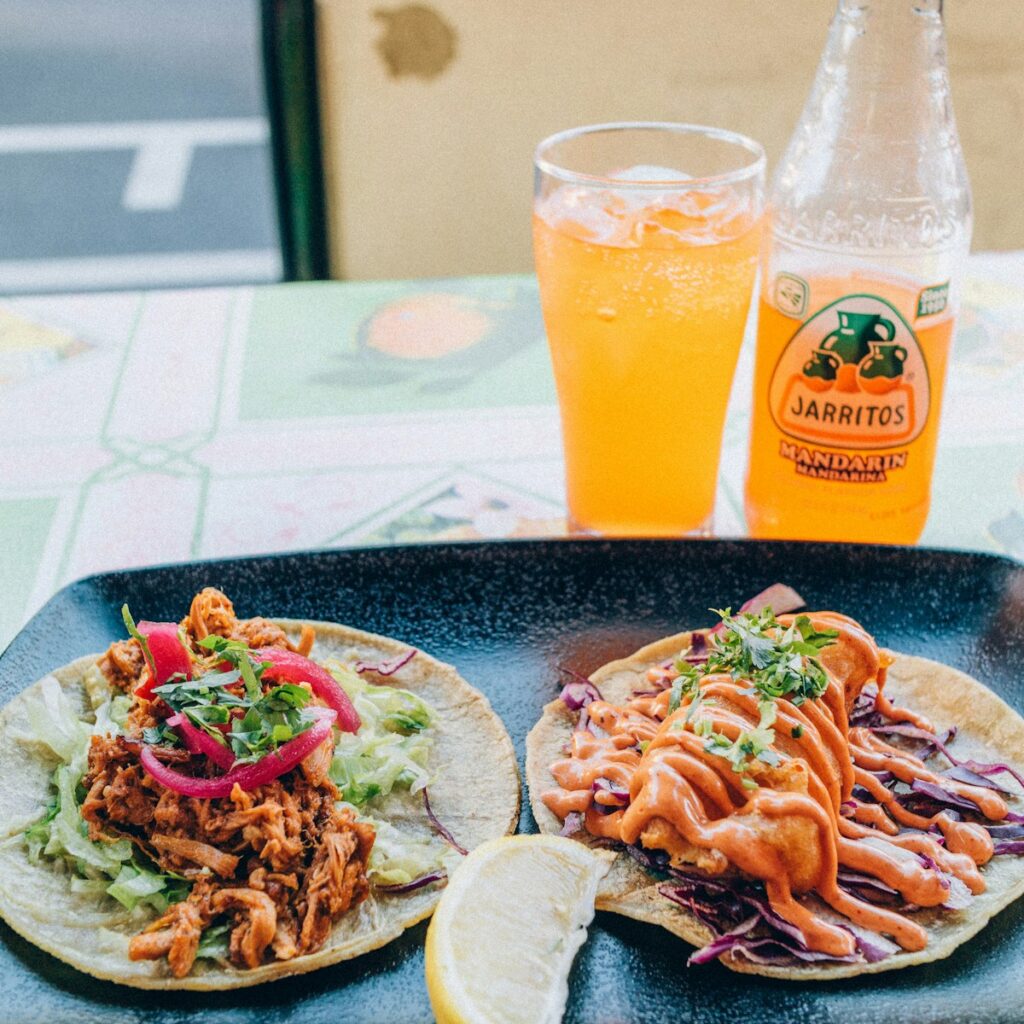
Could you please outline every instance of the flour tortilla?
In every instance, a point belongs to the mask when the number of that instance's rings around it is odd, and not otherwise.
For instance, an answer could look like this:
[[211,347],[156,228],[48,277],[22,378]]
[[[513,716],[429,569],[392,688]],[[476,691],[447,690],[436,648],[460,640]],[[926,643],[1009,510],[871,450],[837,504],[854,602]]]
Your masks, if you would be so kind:
[[[884,690],[896,704],[909,707],[927,716],[939,731],[956,724],[958,730],[954,748],[959,757],[1009,763],[1020,771],[1024,754],[1024,719],[986,687],[963,672],[927,659],[890,652],[894,657]],[[828,980],[892,970],[945,958],[984,927],[988,920],[1024,893],[1024,857],[1010,855],[996,857],[981,870],[988,888],[963,911],[924,909],[907,915],[928,930],[928,945],[920,952],[902,952],[875,963],[802,964],[791,966],[758,965],[739,957],[723,956],[721,962],[735,971],[795,980]],[[661,926],[699,948],[711,942],[712,934],[694,915],[660,895],[654,878],[626,854],[620,853],[598,891],[597,908]],[[557,787],[549,766],[563,756],[577,717],[558,699],[548,704],[527,739],[526,772],[532,811],[542,832],[558,832],[563,824],[540,800],[541,793]],[[627,701],[634,691],[648,689],[646,670],[671,660],[690,645],[689,631],[654,642],[626,658],[603,666],[590,677],[605,699],[616,704]],[[1024,812],[1024,791],[1005,773],[998,776],[999,784],[1016,794],[1007,800],[1013,811]],[[582,833],[579,841],[592,841]]]
[[[164,960],[130,962],[127,943],[149,920],[131,917],[110,898],[73,894],[60,861],[30,862],[19,833],[43,814],[50,796],[50,779],[57,762],[48,748],[23,738],[31,733],[25,707],[38,682],[18,695],[0,713],[0,850],[0,916],[28,941],[88,974],[129,986],[153,989],[219,990],[249,986],[320,968],[380,948],[432,913],[442,892],[434,885],[401,896],[372,892],[364,902],[337,922],[325,946],[314,953],[248,970],[199,959],[188,976],[175,979]],[[438,818],[466,849],[513,831],[518,821],[520,785],[515,753],[507,732],[487,700],[448,665],[421,652],[387,679],[367,674],[368,681],[394,684],[421,696],[437,713],[429,765],[431,807]],[[311,622],[317,635],[312,655],[318,662],[330,657],[378,664],[408,652],[409,647],[398,641],[331,623]],[[419,796],[396,792],[364,812],[413,835],[433,835]],[[92,705],[85,692],[84,675],[100,656],[91,654],[51,673],[86,718]],[[295,637],[305,623],[297,620],[274,620]]]

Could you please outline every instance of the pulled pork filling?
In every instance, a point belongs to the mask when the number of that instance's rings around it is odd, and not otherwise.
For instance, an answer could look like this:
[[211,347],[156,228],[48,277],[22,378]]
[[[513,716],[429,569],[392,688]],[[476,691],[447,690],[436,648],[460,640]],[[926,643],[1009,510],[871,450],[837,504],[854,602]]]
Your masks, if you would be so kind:
[[[173,712],[164,702],[135,696],[123,736],[93,736],[83,784],[88,792],[80,810],[93,841],[127,838],[162,870],[192,880],[191,893],[129,942],[131,960],[167,958],[172,974],[181,978],[192,969],[204,929],[224,922],[230,927],[229,958],[236,966],[248,968],[313,952],[322,947],[339,917],[362,902],[368,894],[367,863],[375,838],[373,828],[337,806],[339,792],[327,775],[335,742],[330,736],[293,769],[257,788],[245,791],[236,783],[229,796],[210,800],[182,795],[158,783],[140,763],[143,729],[161,725]],[[307,626],[295,645],[279,627],[263,619],[238,620],[227,597],[211,587],[198,594],[180,628],[196,665],[214,670],[213,658],[197,643],[211,634],[257,647],[279,647],[305,655],[313,644],[313,630]],[[138,640],[114,643],[98,664],[111,684],[132,693],[147,670]],[[149,749],[178,772],[200,778],[220,774],[207,757],[176,746],[152,745]]]

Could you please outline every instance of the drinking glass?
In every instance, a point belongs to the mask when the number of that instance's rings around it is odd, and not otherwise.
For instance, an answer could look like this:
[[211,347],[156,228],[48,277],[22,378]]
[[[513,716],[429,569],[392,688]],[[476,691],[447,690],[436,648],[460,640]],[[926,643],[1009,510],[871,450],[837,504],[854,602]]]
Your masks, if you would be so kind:
[[535,260],[560,406],[570,522],[574,530],[613,535],[676,536],[710,531],[723,427],[734,371],[751,303],[763,221],[765,155],[759,143],[730,131],[688,124],[637,122],[580,127],[551,136],[536,149],[533,230]]

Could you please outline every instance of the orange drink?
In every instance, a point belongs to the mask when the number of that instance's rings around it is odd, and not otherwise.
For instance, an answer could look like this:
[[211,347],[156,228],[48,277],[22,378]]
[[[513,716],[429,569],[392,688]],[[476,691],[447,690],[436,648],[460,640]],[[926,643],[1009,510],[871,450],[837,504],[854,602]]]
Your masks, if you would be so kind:
[[[955,316],[942,289],[922,287],[878,276],[804,279],[793,275],[793,288],[766,292],[760,305],[746,505],[749,530],[756,537],[842,538],[860,542],[915,543],[927,518],[942,395]],[[795,314],[796,298],[803,288],[808,294],[799,296],[805,312]]]
[[[729,147],[739,148],[746,162],[741,180],[714,177],[684,179],[663,165],[700,164],[692,129],[682,126],[612,127],[596,129],[636,136],[629,142],[619,136],[613,160],[632,162],[628,171],[611,173],[599,162],[600,171],[539,181],[533,219],[535,263],[560,404],[570,519],[574,527],[606,534],[680,535],[709,529],[713,509],[722,432],[736,362],[748,315],[760,244],[762,156],[755,143],[735,144],[727,133],[716,133],[711,148],[718,171]],[[645,134],[677,135],[652,147]],[[669,151],[682,143],[694,151],[682,157]]]

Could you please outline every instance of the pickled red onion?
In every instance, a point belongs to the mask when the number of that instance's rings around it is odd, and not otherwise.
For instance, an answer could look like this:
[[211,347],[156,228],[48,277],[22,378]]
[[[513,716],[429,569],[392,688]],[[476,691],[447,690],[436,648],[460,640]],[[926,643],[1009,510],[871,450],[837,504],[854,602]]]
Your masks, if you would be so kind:
[[193,725],[184,713],[179,713],[167,719],[167,724],[179,732],[189,752],[203,754],[220,767],[226,770],[231,768],[235,760],[235,755],[228,746],[219,742],[211,735],[204,730]]
[[306,757],[329,736],[337,715],[334,709],[315,708],[310,710],[318,719],[310,728],[253,764],[246,764],[213,778],[202,778],[185,775],[170,768],[159,760],[151,746],[142,746],[140,760],[145,770],[154,780],[167,788],[186,796],[202,799],[211,799],[229,796],[236,783],[244,790],[251,790],[266,784],[292,768]]
[[344,732],[357,732],[361,724],[359,716],[345,691],[328,671],[310,659],[291,651],[274,647],[263,647],[252,652],[252,657],[256,664],[270,662],[261,675],[262,680],[297,684],[307,681],[316,696],[337,712],[337,727]]
[[180,641],[177,624],[140,621],[137,625],[138,632],[146,639],[153,662],[147,658],[148,677],[135,689],[136,696],[149,700],[153,699],[153,689],[167,682],[170,677],[177,674],[183,675],[187,679],[191,678],[192,663],[188,652]]

